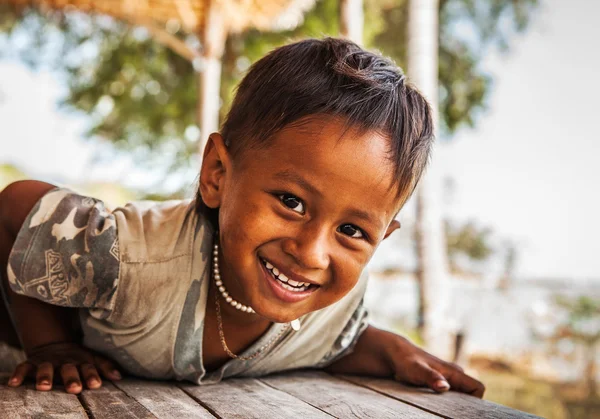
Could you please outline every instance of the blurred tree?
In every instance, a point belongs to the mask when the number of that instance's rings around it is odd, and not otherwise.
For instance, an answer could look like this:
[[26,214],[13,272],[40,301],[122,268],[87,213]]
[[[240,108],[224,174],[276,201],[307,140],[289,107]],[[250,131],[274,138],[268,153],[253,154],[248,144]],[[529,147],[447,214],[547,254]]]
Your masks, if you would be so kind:
[[[145,29],[132,27],[107,17],[71,12],[64,13],[9,5],[0,2],[0,30],[5,37],[0,56],[15,53],[31,65],[50,65],[62,74],[70,90],[62,105],[90,114],[89,136],[99,136],[126,150],[133,150],[140,160],[153,163],[155,158],[173,163],[173,168],[196,161],[197,119],[197,79],[191,64],[169,49],[153,41]],[[480,64],[490,46],[506,49],[512,34],[525,29],[538,0],[494,0],[486,2],[471,0],[440,0],[440,116],[444,133],[450,134],[463,124],[473,125],[480,110],[484,108],[490,92],[491,77]],[[222,103],[221,116],[226,113],[235,86],[250,65],[271,49],[295,38],[310,36],[337,35],[339,31],[339,0],[321,0],[305,17],[304,23],[294,30],[277,33],[263,33],[256,30],[230,35],[225,51],[221,90]],[[365,21],[364,40],[366,46],[378,48],[404,66],[406,61],[407,0],[364,0]],[[166,26],[166,30],[193,46],[198,46],[198,39],[183,33],[176,21]]]
[[463,273],[470,270],[461,263],[461,258],[465,258],[472,262],[479,263],[488,260],[494,251],[490,243],[491,229],[478,227],[475,223],[469,222],[463,225],[457,225],[447,220],[444,223],[448,259],[451,272],[457,274]]
[[498,289],[505,291],[509,289],[513,280],[517,262],[518,254],[518,248],[516,243],[512,240],[505,240],[503,244],[504,250],[503,273],[498,284]]
[[[414,240],[417,259],[416,279],[418,286],[418,313],[417,326],[427,349],[442,359],[448,359],[451,355],[451,326],[447,320],[451,297],[449,285],[448,264],[445,246],[441,208],[438,201],[441,196],[439,171],[436,164],[430,164],[427,171],[422,177],[415,193],[415,231]],[[439,0],[408,0],[408,10],[407,69],[409,78],[431,104],[433,129],[434,133],[438,135],[439,119]],[[456,345],[457,353],[460,345]]]
[[340,35],[351,40],[359,45],[363,45],[364,21],[364,7],[363,0],[339,0],[339,13]]
[[563,342],[570,342],[576,348],[583,349],[585,364],[583,372],[588,398],[598,397],[596,377],[598,370],[597,362],[598,348],[600,344],[600,299],[589,296],[568,297],[563,295],[555,295],[554,300],[554,309],[551,314],[553,318],[549,320],[553,323],[549,331],[541,331],[536,329],[536,324],[532,324],[534,336],[551,344],[551,354],[564,356],[568,358],[571,354],[561,352],[559,344]]

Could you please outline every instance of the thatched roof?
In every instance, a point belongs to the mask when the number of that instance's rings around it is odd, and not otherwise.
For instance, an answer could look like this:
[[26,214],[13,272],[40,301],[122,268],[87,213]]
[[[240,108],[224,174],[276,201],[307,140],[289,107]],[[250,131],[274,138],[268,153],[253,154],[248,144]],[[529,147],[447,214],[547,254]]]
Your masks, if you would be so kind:
[[267,30],[290,28],[294,27],[301,22],[303,12],[309,9],[314,4],[314,0],[0,0],[0,3],[8,3],[17,6],[30,6],[45,9],[55,9],[69,11],[95,12],[112,16],[118,19],[137,24],[151,23],[164,27],[168,22],[173,21],[179,22],[183,29],[191,33],[200,33],[204,28],[204,24],[207,11],[211,8],[216,8],[223,17],[227,32],[238,32],[250,27]]

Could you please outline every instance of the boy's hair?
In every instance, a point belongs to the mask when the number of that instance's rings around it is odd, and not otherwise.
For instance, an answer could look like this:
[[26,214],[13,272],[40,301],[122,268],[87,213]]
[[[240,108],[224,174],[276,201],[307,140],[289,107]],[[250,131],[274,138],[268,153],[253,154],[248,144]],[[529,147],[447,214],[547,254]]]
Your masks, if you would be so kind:
[[[433,140],[433,125],[431,108],[422,95],[413,87],[406,83],[404,74],[392,61],[375,53],[365,51],[353,42],[343,39],[325,38],[320,40],[308,39],[277,48],[255,63],[238,86],[236,95],[221,131],[225,143],[233,157],[249,148],[263,146],[278,132],[287,126],[309,116],[323,115],[342,118],[348,128],[357,128],[363,131],[376,130],[390,138],[390,158],[394,166],[397,195],[405,201],[412,193],[427,163]],[[217,211],[211,211],[204,205],[199,189],[196,198],[196,210],[208,217],[216,228],[217,224]]]

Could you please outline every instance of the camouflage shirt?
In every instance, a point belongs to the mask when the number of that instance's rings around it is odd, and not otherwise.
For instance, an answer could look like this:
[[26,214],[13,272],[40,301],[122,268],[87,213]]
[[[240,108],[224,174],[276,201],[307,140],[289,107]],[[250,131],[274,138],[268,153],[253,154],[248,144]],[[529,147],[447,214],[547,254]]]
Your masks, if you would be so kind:
[[250,361],[232,359],[215,371],[207,373],[202,365],[202,344],[204,317],[207,301],[213,233],[209,223],[195,213],[192,201],[170,201],[163,203],[132,203],[110,212],[101,201],[59,188],[47,193],[34,207],[22,226],[11,252],[7,269],[10,286],[15,292],[55,305],[79,308],[80,321],[85,345],[114,359],[129,373],[146,378],[188,380],[198,384],[216,382],[225,377],[236,376],[257,376],[288,369],[325,366],[350,351],[367,324],[362,299],[366,284],[365,275],[349,294],[331,306],[303,316],[301,330],[295,333],[285,324],[273,324],[268,331],[243,354],[252,354],[280,334],[275,344]]

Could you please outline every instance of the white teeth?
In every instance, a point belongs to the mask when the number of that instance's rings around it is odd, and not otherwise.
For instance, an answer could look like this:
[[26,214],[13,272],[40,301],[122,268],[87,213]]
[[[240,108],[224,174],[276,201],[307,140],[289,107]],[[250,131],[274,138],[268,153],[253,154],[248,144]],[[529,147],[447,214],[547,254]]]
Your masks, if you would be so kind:
[[281,286],[284,287],[284,288],[294,292],[298,292],[305,291],[306,289],[306,287],[299,288],[293,287],[287,284],[283,283],[281,283]]
[[268,261],[264,260],[264,263],[266,267],[271,273],[274,277],[280,281],[281,286],[291,291],[298,292],[304,291],[309,288],[310,284],[304,282],[300,282],[290,279],[282,273],[276,268],[271,264]]

